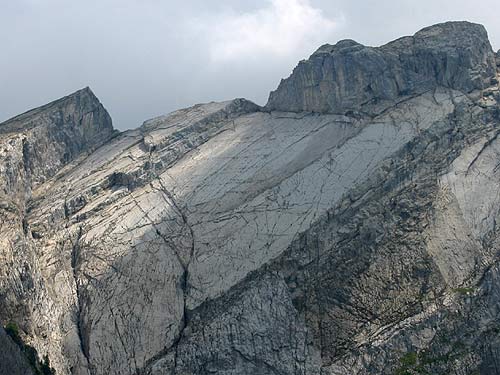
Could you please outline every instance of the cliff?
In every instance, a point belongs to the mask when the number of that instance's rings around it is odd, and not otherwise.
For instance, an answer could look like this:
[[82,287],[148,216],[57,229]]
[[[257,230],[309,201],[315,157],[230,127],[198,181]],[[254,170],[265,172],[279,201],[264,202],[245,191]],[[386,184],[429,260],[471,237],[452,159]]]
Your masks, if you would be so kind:
[[[269,103],[262,108],[244,99],[197,105],[146,121],[140,128],[120,133],[113,130],[109,115],[88,88],[0,124],[0,322],[16,322],[21,340],[49,358],[58,375],[263,374],[339,375],[356,374],[500,374],[500,260],[499,256],[500,100],[496,58],[483,27],[462,21],[435,25],[380,47],[366,47],[349,40],[321,47],[270,95]],[[7,358],[22,372],[25,364],[14,342],[0,329],[1,358]]]

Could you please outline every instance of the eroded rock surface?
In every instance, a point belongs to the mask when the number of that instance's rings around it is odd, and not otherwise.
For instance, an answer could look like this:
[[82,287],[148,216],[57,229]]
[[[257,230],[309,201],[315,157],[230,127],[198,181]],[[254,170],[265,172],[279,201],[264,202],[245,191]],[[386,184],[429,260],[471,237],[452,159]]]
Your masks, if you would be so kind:
[[496,70],[495,56],[488,41],[486,30],[480,25],[464,22],[450,22],[425,28],[411,37],[404,37],[380,47],[366,47],[352,40],[343,40],[334,45],[323,45],[308,60],[300,62],[290,77],[282,81],[277,90],[271,93],[266,107],[271,110],[303,111],[341,113],[352,111],[359,111],[372,113],[391,105],[394,101],[406,96],[418,94],[430,89],[437,85],[462,91],[467,93],[490,86],[491,79],[495,78]]
[[365,47],[349,40],[322,47],[281,84],[264,109],[244,99],[198,105],[147,121],[139,129],[115,133],[107,113],[88,88],[0,125],[1,181],[0,220],[0,321],[18,323],[23,340],[48,357],[59,374],[153,374],[316,374],[320,375],[430,373],[497,374],[500,349],[499,284],[499,250],[500,108],[495,57],[482,26],[462,22],[437,25],[378,48]]
[[0,328],[0,374],[25,375],[35,375],[29,363],[25,357],[16,343],[9,337],[4,329]]

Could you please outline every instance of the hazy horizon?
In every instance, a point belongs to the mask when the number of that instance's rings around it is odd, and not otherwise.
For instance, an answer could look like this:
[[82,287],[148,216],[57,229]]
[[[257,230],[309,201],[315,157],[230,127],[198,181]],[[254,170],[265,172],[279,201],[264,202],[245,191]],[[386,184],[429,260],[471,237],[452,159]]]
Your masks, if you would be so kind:
[[151,0],[90,0],[85,3],[75,3],[62,0],[22,0],[14,2],[1,0],[0,31],[4,58],[0,60],[0,122],[33,108],[57,99],[89,85],[111,114],[115,127],[121,130],[137,127],[147,119],[202,102],[219,101],[242,97],[264,105],[270,91],[276,88],[280,80],[288,76],[299,60],[306,58],[323,43],[333,44],[342,39],[353,39],[367,45],[381,45],[404,35],[411,35],[423,27],[450,20],[466,20],[483,24],[487,30],[494,49],[500,44],[500,26],[496,19],[500,4],[491,0],[482,2],[480,8],[469,1],[423,1],[419,2],[377,1],[275,0],[241,1],[218,0],[210,3],[194,0],[182,2]]

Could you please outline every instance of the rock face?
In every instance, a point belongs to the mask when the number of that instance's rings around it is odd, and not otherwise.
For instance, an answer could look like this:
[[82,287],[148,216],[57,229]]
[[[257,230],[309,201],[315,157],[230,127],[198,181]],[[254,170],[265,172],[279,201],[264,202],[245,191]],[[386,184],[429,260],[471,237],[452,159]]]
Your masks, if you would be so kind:
[[[88,88],[0,125],[0,322],[16,322],[23,340],[49,359],[58,374],[112,375],[209,374],[299,374],[303,375],[392,374],[500,374],[500,261],[499,257],[500,101],[495,58],[482,26],[461,22],[436,25],[376,49],[348,41],[321,47],[308,62],[301,62],[289,79],[282,82],[264,109],[244,99],[198,105],[147,121],[140,128],[120,133],[113,131],[108,114]],[[15,346],[0,328],[0,359],[7,357],[20,374],[25,368]]]
[[490,86],[491,79],[495,77],[496,71],[495,58],[488,40],[486,30],[480,25],[464,22],[450,22],[425,28],[411,37],[405,37],[380,47],[367,47],[351,40],[343,40],[334,45],[323,45],[306,61],[300,62],[290,77],[282,81],[277,90],[271,93],[266,107],[270,110],[289,111],[307,111],[325,113],[345,113],[351,111],[373,112],[390,105],[396,100],[424,92],[437,86],[447,87],[467,93]]
[[11,339],[6,333],[4,329],[0,328],[0,374],[25,375],[35,375],[29,363],[26,359],[22,354],[20,348]]
[[[35,346],[41,354],[49,354],[56,361],[62,361],[59,343],[62,339],[71,341],[70,347],[79,352],[80,344],[74,320],[75,295],[73,286],[69,285],[62,289],[57,289],[57,275],[51,274],[47,262],[58,262],[58,252],[42,253],[43,249],[36,244],[36,233],[32,235],[28,224],[29,206],[33,200],[33,192],[40,188],[42,192],[50,186],[51,177],[79,159],[87,155],[111,138],[114,133],[109,115],[91,91],[87,88],[49,104],[16,117],[0,125],[0,260],[0,315],[3,322],[15,321],[26,334],[27,342]],[[63,361],[69,365],[78,360],[78,356],[73,353]],[[58,347],[56,355],[50,351],[53,346]],[[53,244],[57,249],[59,244]]]

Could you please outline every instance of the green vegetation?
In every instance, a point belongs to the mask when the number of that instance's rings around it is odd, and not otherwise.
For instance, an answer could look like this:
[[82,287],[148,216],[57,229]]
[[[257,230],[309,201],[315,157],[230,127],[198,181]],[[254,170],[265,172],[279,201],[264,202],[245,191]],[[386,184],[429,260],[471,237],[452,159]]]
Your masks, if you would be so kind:
[[55,375],[56,373],[54,369],[50,367],[50,363],[49,359],[47,355],[44,356],[43,361],[40,360],[37,350],[33,347],[29,345],[24,343],[20,335],[19,330],[17,324],[13,322],[9,322],[4,328],[7,334],[14,342],[18,346],[30,365],[33,371],[37,375]]
[[418,363],[418,354],[414,352],[408,352],[400,358],[399,363],[400,361],[400,366],[395,371],[394,375],[411,375],[420,373],[420,367]]
[[457,288],[453,289],[453,292],[464,295],[472,294],[474,291],[474,289],[469,287],[459,287],[461,288]]
[[22,345],[22,341],[19,334],[19,329],[15,323],[11,322],[10,322],[5,326],[5,330],[6,332],[16,344],[20,346]]
[[417,353],[413,352],[410,352],[406,354],[400,359],[400,363],[403,365],[401,366],[414,366],[417,364],[418,356],[417,358]]
[[467,353],[465,345],[459,341],[453,343],[450,351],[444,354],[436,355],[433,356],[426,351],[414,352],[409,352],[403,355],[399,360],[400,366],[394,371],[394,375],[432,375],[436,374],[434,366],[442,367],[446,367],[446,365],[455,359],[460,357]]

